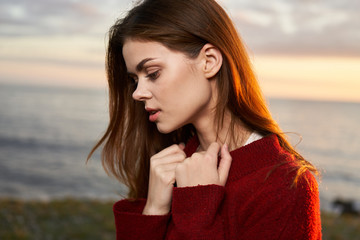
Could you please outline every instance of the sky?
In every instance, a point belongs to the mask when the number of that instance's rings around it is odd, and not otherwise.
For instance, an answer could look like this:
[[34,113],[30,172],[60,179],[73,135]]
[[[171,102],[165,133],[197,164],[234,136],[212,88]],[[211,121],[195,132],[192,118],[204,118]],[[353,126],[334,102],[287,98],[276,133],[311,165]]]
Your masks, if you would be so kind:
[[[270,0],[265,2],[258,0],[219,0],[220,5],[229,13],[246,45],[256,73],[265,96],[270,97],[349,101],[360,102],[360,0]],[[29,84],[80,87],[107,87],[104,66],[107,32],[112,24],[126,13],[136,1],[125,0],[52,0],[0,0],[0,83]]]

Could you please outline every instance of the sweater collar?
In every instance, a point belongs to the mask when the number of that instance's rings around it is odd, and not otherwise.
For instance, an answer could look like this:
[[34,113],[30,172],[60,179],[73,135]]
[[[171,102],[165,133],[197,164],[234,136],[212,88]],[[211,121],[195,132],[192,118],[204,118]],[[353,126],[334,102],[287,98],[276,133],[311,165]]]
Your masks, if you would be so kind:
[[[247,145],[234,150],[229,153],[233,159],[228,178],[227,182],[231,182],[236,180],[242,177],[258,170],[262,168],[271,167],[278,163],[279,163],[279,155],[286,152],[280,147],[278,139],[275,134],[271,134],[266,136],[259,140],[253,142]],[[199,141],[196,135],[188,141],[184,150],[188,158],[195,152],[199,145]]]

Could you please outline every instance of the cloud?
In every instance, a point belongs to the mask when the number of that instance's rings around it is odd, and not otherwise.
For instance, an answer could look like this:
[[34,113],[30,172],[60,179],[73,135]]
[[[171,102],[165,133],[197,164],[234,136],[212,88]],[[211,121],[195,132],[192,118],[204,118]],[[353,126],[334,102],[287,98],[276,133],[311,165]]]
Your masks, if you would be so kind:
[[[261,0],[219,0],[220,4],[230,13],[249,49],[255,53],[278,54],[347,55],[360,56],[360,19],[358,15],[360,8],[360,1],[356,0],[339,1],[335,0],[296,0],[292,1],[284,0],[270,0],[265,3]],[[128,9],[134,4],[137,0],[104,0],[100,1],[94,0],[4,0],[0,2],[0,38],[42,37],[61,36],[84,36],[90,38],[103,38],[111,25]]]
[[115,11],[111,9],[124,9],[125,4],[121,1],[108,0],[104,0],[100,3],[93,0],[82,1],[66,0],[2,0],[0,3],[0,36],[4,37],[19,36],[37,36],[60,35],[89,34],[98,34],[106,31],[104,24],[108,22],[110,14]]
[[230,13],[243,37],[250,49],[256,53],[291,54],[315,54],[345,55],[360,56],[360,19],[358,16],[360,9],[360,2],[356,0],[341,1],[331,0],[326,1],[314,0],[299,0],[295,1],[275,0],[269,1],[265,4],[260,0],[246,1],[223,0],[221,3]]

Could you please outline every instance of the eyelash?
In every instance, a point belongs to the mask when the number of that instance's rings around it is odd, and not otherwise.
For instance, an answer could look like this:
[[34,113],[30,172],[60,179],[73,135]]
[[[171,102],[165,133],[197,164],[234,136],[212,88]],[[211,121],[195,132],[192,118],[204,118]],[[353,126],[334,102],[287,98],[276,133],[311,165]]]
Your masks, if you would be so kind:
[[157,79],[159,74],[159,70],[156,71],[147,75],[148,76],[145,76],[151,80],[156,80]]
[[[159,76],[159,71],[160,70],[156,71],[145,76],[149,79],[152,80],[156,80]],[[132,85],[134,85],[136,87],[138,83],[138,81],[136,77],[128,76],[128,78]]]
[[132,85],[137,86],[137,79],[135,77],[129,76],[128,77],[128,78]]

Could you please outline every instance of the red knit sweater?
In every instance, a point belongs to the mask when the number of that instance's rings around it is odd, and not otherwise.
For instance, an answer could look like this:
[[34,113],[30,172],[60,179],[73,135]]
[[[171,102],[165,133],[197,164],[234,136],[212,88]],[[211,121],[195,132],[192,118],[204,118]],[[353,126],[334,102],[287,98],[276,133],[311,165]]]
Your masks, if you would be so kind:
[[[225,187],[213,185],[179,188],[173,188],[172,210],[168,215],[154,216],[146,216],[141,213],[147,200],[143,199],[133,201],[127,200],[122,200],[116,203],[113,208],[115,219],[117,239],[177,239],[181,240],[198,239],[241,239],[254,240],[259,239],[263,240],[280,239],[321,239],[321,228],[318,189],[317,183],[311,173],[305,172],[299,181],[296,187],[291,188],[295,172],[290,170],[294,163],[290,155],[280,147],[276,135],[271,135],[235,150],[230,153],[233,159],[227,182]],[[194,153],[199,143],[197,138],[193,138],[186,146],[185,152],[189,156]],[[276,166],[284,161],[284,165]]]

